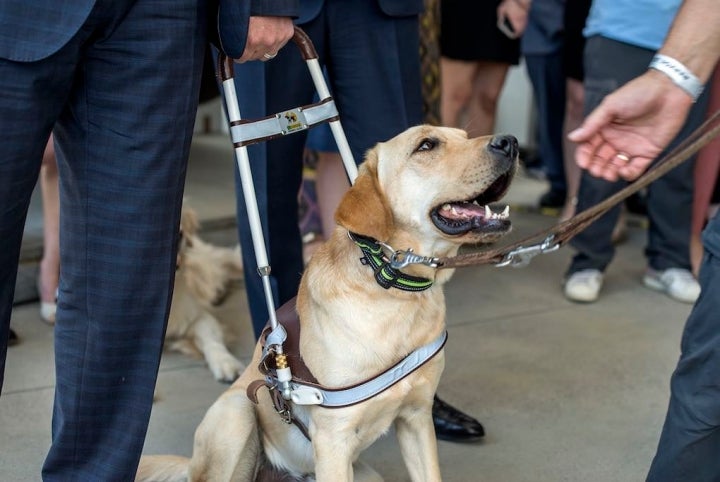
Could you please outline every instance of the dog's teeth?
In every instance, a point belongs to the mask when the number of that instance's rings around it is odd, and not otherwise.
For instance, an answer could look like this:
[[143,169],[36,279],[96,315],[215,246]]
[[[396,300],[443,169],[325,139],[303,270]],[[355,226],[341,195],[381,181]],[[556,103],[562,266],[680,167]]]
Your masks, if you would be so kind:
[[449,204],[445,204],[442,206],[442,210],[443,210],[447,211],[451,209],[451,205]]
[[485,210],[484,215],[486,219],[499,220],[503,220],[509,218],[509,206],[506,206],[502,212],[500,213],[493,212],[491,208],[487,205],[483,207]]
[[453,206],[451,207],[451,211],[454,215],[458,215],[458,213],[455,207]]

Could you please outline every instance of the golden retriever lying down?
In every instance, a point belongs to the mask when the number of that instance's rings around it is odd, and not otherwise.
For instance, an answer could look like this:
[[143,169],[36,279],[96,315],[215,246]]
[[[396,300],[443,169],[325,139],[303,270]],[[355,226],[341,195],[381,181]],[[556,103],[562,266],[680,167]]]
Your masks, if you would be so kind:
[[215,246],[204,241],[197,235],[199,224],[196,213],[192,209],[185,207],[182,212],[181,221],[181,239],[178,250],[178,258],[173,297],[166,334],[166,339],[168,348],[194,356],[202,355],[216,380],[232,383],[241,374],[245,366],[227,350],[224,340],[224,330],[219,321],[211,312],[211,307],[218,304],[224,299],[231,281],[241,279],[244,273],[239,249],[234,249]]
[[[505,195],[516,168],[518,149],[514,136],[500,136],[469,139],[463,130],[419,125],[370,150],[354,185],[343,198],[335,215],[338,226],[333,235],[312,257],[304,273],[297,298],[297,312],[300,320],[299,355],[321,386],[335,388],[354,386],[387,370],[415,350],[443,337],[445,330],[445,303],[442,285],[452,276],[452,270],[439,270],[419,263],[403,267],[397,282],[406,281],[419,289],[404,289],[393,281],[388,289],[380,285],[369,257],[347,233],[377,240],[399,250],[412,249],[416,255],[442,257],[455,255],[462,244],[495,241],[510,230],[507,209],[498,215],[485,207]],[[284,471],[286,480],[348,481],[353,480],[383,480],[373,469],[358,460],[360,453],[394,425],[407,469],[413,481],[435,481],[441,479],[431,412],[433,399],[444,364],[443,349],[400,381],[364,401],[339,408],[289,402],[293,417],[306,427],[309,440],[296,425],[286,423],[275,411],[269,390],[262,387],[256,392],[260,403],[254,404],[245,392],[252,383],[264,379],[260,369],[262,350],[258,343],[251,364],[238,380],[211,406],[195,433],[193,457],[143,456],[136,480],[151,481],[241,481],[266,480],[265,470]],[[392,256],[388,250],[374,259]]]

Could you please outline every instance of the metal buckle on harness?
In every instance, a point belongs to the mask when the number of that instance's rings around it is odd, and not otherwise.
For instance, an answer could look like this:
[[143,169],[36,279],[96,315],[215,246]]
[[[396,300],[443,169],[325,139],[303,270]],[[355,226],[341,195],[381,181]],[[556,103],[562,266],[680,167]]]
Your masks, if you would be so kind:
[[292,413],[289,405],[285,401],[281,394],[277,390],[277,385],[273,384],[268,384],[268,388],[276,412],[285,423],[290,424],[292,423]]
[[555,242],[554,243],[555,236],[551,233],[542,243],[529,246],[522,246],[513,250],[506,254],[502,261],[501,261],[494,266],[499,267],[511,266],[516,268],[523,267],[529,264],[533,257],[539,254],[543,254],[555,251],[560,248],[560,244]]
[[324,399],[322,393],[319,389],[312,387],[293,384],[291,395],[291,401],[298,405],[318,405],[322,404]]

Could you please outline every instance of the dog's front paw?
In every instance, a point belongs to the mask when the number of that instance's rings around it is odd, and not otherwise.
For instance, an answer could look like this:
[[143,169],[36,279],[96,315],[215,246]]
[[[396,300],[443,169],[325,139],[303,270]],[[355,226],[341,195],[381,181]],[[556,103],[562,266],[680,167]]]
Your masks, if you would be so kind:
[[208,365],[216,380],[227,383],[231,383],[235,381],[245,369],[245,365],[229,353],[226,353],[215,356],[208,360]]

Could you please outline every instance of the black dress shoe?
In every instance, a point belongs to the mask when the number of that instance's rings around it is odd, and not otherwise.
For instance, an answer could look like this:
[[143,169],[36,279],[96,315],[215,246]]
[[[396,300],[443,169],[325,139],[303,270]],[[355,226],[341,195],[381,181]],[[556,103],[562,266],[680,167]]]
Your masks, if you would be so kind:
[[9,332],[8,341],[7,346],[11,346],[15,345],[19,343],[19,338],[17,334],[14,330],[10,329]]
[[438,439],[452,442],[473,442],[478,441],[484,437],[485,433],[483,426],[477,420],[453,407],[435,396],[432,409],[432,413],[436,436]]

